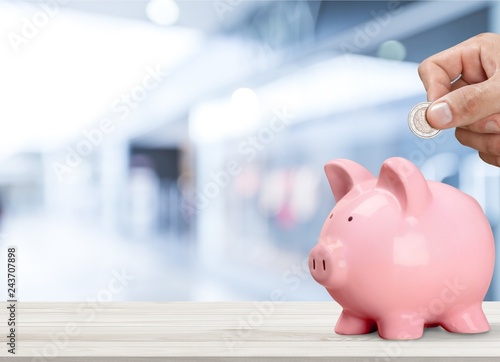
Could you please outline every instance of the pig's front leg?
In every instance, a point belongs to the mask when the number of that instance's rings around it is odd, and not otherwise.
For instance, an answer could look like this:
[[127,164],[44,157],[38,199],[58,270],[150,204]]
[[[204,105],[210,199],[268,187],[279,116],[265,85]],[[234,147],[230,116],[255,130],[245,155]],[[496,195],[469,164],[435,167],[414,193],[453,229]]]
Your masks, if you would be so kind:
[[399,314],[397,315],[389,315],[384,317],[377,321],[378,331],[381,338],[393,340],[405,340],[418,339],[423,335],[424,327],[424,319],[415,314]]
[[335,327],[335,332],[339,334],[347,335],[360,334],[365,334],[370,333],[376,330],[376,323],[372,320],[366,319],[362,319],[354,316],[348,312],[344,310],[341,314]]

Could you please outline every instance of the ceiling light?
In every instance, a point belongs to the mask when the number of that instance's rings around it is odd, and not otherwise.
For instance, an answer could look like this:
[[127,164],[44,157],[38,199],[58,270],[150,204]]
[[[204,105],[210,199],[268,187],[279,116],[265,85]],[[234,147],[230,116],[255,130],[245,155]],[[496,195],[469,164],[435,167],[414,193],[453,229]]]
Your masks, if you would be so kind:
[[257,96],[254,91],[248,88],[240,88],[233,92],[231,99],[231,106],[236,110],[243,114],[248,113],[256,113],[259,109],[259,101]]
[[179,8],[177,4],[174,0],[150,0],[146,7],[146,13],[149,19],[153,22],[157,24],[166,26],[175,24],[179,17]]
[[406,47],[400,42],[396,40],[389,40],[382,43],[378,49],[377,53],[378,57],[390,60],[401,61],[406,58]]

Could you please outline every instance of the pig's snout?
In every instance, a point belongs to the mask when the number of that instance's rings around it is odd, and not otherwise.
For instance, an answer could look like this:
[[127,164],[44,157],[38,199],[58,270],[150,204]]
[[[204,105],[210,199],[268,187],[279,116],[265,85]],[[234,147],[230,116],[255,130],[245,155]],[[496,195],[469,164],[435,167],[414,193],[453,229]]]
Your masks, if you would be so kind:
[[321,245],[318,245],[312,249],[309,258],[309,265],[310,271],[314,279],[320,284],[324,285],[327,280],[332,276],[333,258],[331,251],[329,253],[328,249]]

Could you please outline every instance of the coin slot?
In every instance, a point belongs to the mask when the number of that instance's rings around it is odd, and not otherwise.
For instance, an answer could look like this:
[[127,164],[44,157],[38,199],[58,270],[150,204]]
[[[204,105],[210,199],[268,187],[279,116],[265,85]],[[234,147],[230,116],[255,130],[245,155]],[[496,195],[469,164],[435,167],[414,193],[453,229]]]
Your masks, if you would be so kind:
[[333,212],[332,214],[330,214],[329,218],[330,220],[333,216]]

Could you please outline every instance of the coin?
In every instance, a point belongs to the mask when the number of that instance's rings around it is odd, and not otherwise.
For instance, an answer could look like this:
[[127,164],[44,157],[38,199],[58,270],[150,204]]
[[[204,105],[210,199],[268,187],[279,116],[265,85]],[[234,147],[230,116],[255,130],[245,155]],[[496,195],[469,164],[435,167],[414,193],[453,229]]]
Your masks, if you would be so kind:
[[441,130],[433,128],[428,122],[426,118],[426,112],[431,102],[421,102],[414,106],[410,112],[408,118],[408,124],[410,129],[413,133],[419,137],[424,138],[432,138],[436,136]]

